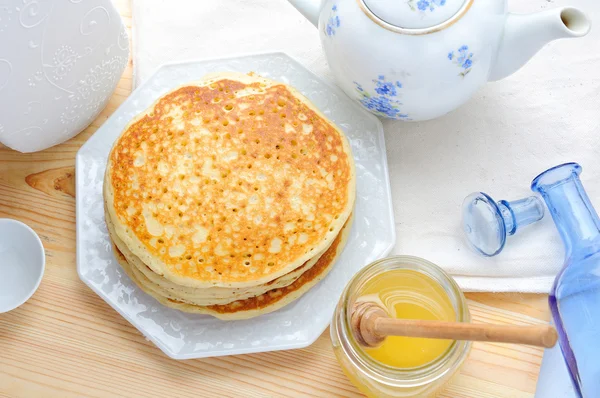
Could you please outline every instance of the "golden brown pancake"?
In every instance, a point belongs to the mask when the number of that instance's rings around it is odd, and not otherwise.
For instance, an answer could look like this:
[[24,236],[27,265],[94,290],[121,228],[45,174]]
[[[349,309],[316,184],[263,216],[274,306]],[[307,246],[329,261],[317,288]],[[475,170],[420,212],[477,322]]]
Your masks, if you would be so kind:
[[206,288],[196,288],[178,285],[155,273],[130,251],[120,238],[116,235],[113,224],[108,213],[106,211],[106,223],[110,239],[119,251],[126,259],[130,267],[134,268],[141,272],[156,293],[164,297],[186,303],[198,305],[205,305],[226,304],[235,301],[257,296],[273,289],[288,286],[301,276],[302,274],[314,265],[323,253],[319,254],[291,272],[269,282],[265,284],[251,287],[237,288],[212,287]]
[[290,272],[326,249],[339,234],[353,207],[355,192],[355,174],[350,148],[344,134],[299,93],[285,84],[241,74],[228,74],[210,77],[202,81],[185,85],[163,96],[146,111],[131,122],[115,143],[109,157],[104,188],[106,204],[117,235],[138,258],[156,273],[179,285],[200,288],[211,287],[246,287],[264,284]]
[[344,226],[341,232],[334,240],[332,244],[319,259],[314,266],[301,275],[298,279],[288,286],[271,290],[261,295],[243,300],[239,300],[223,305],[198,306],[167,298],[157,293],[150,282],[136,269],[128,264],[127,259],[113,243],[113,250],[118,261],[129,276],[140,288],[166,306],[187,312],[211,315],[223,320],[234,320],[251,318],[274,311],[292,302],[300,297],[326,276],[343,250],[351,228],[352,218],[350,218]]

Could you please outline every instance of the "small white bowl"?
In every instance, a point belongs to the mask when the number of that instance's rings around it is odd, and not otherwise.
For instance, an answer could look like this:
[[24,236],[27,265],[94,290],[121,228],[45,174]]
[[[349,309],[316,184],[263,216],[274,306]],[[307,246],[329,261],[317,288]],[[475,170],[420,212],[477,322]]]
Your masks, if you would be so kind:
[[41,281],[45,267],[45,254],[41,240],[33,230],[24,223],[11,219],[0,219],[0,313],[11,311],[26,302],[36,291]]

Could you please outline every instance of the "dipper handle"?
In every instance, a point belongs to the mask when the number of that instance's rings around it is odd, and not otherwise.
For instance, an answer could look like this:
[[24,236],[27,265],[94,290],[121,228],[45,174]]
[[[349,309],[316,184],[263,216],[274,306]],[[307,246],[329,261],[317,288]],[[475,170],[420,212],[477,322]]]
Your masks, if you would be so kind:
[[352,328],[357,341],[364,346],[371,347],[379,345],[388,336],[398,336],[475,341],[508,343],[530,345],[551,348],[556,344],[558,338],[556,330],[549,325],[529,326],[516,326],[477,324],[456,322],[400,319],[390,318],[384,309],[376,303],[364,301],[356,304],[352,316]]
[[557,331],[552,327],[547,325],[531,326],[515,326],[480,324],[453,322],[396,319],[389,318],[379,318],[375,320],[374,333],[383,336],[395,335],[411,337],[419,337],[443,339],[509,343],[530,345],[551,348],[557,343]]

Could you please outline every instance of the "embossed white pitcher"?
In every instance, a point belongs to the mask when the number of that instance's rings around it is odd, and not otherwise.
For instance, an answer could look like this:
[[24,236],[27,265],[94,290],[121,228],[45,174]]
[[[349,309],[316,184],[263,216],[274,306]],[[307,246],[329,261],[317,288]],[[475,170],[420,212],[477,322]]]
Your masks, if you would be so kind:
[[0,0],[0,142],[23,153],[42,150],[65,141],[76,135],[91,123],[106,105],[116,86],[127,63],[129,51],[129,40],[119,15],[110,0]]
[[489,80],[499,80],[515,72],[546,43],[555,39],[585,36],[590,28],[590,22],[582,11],[569,7],[556,8],[528,15],[508,14],[507,0],[288,0],[318,28],[328,63],[338,83],[346,93],[376,115],[403,120],[424,120],[434,118],[449,112],[466,102],[474,92]]

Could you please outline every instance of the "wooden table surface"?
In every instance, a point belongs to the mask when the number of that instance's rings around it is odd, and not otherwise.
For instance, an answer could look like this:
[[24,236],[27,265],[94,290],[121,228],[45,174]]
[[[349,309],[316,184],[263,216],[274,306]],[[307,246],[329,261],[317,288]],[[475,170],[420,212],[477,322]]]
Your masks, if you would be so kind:
[[[29,301],[14,311],[0,315],[0,396],[17,397],[205,397],[336,396],[355,397],[361,395],[342,373],[333,355],[327,330],[313,345],[305,349],[197,360],[177,361],[168,358],[139,332],[79,280],[76,269],[74,159],[79,148],[126,98],[131,90],[132,66],[130,62],[108,106],[89,128],[68,142],[45,151],[32,154],[21,154],[0,146],[0,216],[21,220],[33,228],[42,239],[46,252],[46,271],[39,289]],[[450,398],[533,397],[543,350],[538,348],[510,345],[476,343],[458,378],[441,396]],[[548,320],[547,295],[471,293],[467,295],[474,322],[528,325],[538,324]],[[114,0],[127,26],[131,27],[130,0]]]

